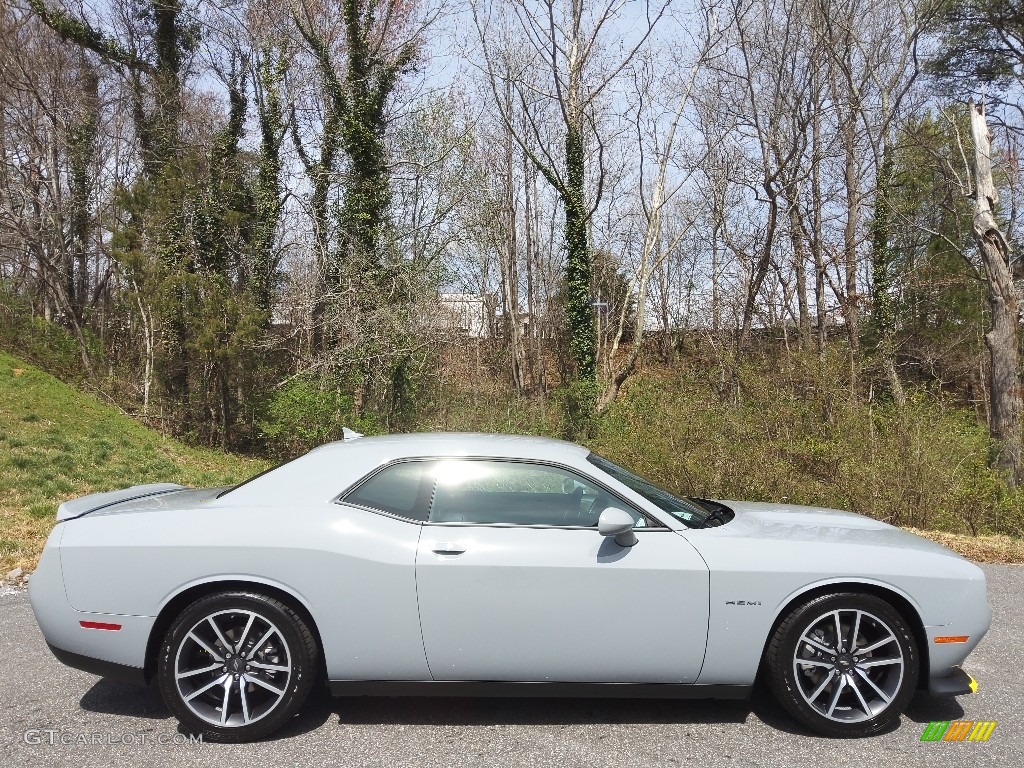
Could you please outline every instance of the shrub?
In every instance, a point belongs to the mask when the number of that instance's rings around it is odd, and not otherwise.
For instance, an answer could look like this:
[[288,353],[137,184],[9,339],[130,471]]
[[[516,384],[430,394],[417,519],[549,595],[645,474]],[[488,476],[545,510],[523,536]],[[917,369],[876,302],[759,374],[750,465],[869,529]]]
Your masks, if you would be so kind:
[[591,447],[676,491],[691,496],[784,502],[850,509],[894,524],[964,533],[1020,533],[1024,516],[1024,492],[1010,493],[997,473],[986,465],[991,445],[986,429],[971,412],[922,393],[912,393],[907,406],[861,402],[837,386],[829,371],[804,370],[800,387],[787,386],[770,369],[747,368],[738,372],[740,398],[724,402],[709,372],[698,369],[676,376],[640,376],[597,423]]
[[270,452],[277,456],[294,456],[323,443],[342,438],[342,431],[345,426],[363,433],[379,433],[382,427],[375,416],[359,418],[354,414],[354,398],[323,382],[297,376],[281,386],[267,399],[258,426]]

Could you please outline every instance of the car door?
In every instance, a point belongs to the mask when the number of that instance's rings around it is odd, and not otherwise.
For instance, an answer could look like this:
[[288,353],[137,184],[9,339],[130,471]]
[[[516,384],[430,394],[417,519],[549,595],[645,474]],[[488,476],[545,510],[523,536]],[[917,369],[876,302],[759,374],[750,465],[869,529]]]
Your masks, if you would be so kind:
[[[456,459],[437,462],[430,514],[421,535],[415,562],[421,626],[430,673],[435,680],[693,683],[701,670],[707,636],[709,576],[703,560],[688,542],[618,499],[589,477],[567,468],[537,463],[497,460]],[[625,509],[637,520],[637,544],[625,548],[595,529],[599,512],[611,505]]]

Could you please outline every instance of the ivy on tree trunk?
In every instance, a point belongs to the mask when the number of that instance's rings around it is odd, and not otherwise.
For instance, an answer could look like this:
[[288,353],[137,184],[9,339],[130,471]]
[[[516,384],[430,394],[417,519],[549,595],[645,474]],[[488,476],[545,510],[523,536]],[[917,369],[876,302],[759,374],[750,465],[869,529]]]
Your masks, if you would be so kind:
[[576,376],[581,381],[594,381],[596,376],[595,337],[593,309],[590,296],[591,288],[592,256],[587,231],[589,217],[584,194],[584,152],[582,136],[579,127],[570,123],[567,127],[565,140],[566,160],[566,183],[561,191],[565,208],[566,274],[566,311],[570,335],[569,348],[576,366]]

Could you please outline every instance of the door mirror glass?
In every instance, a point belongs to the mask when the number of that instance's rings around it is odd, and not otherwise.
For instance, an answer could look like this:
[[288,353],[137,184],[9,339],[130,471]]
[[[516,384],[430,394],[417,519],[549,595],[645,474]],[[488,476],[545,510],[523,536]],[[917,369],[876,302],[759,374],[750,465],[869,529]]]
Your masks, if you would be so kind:
[[616,543],[623,547],[631,547],[637,543],[637,539],[633,530],[635,522],[633,516],[621,509],[614,507],[608,507],[601,512],[598,523],[598,530],[601,535],[607,537],[614,537]]

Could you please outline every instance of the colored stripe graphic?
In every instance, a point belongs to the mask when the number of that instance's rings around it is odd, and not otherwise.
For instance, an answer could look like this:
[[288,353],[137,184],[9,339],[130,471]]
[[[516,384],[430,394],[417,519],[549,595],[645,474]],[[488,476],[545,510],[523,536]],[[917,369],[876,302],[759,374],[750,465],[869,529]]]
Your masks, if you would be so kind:
[[969,733],[973,724],[971,721],[953,721],[950,725],[943,739],[945,741],[963,741]]
[[996,726],[996,721],[980,721],[975,724],[973,729],[968,737],[968,741],[987,741]]
[[944,741],[949,742],[976,741],[987,741],[997,725],[997,721],[932,721],[925,727],[920,740],[926,742]]

